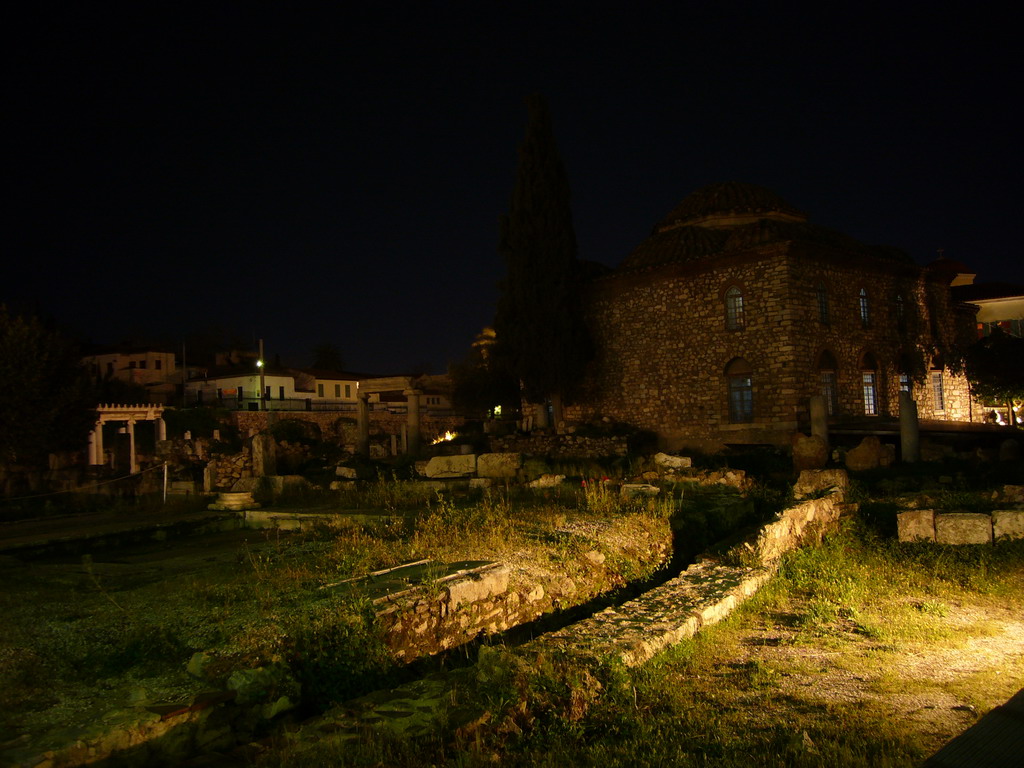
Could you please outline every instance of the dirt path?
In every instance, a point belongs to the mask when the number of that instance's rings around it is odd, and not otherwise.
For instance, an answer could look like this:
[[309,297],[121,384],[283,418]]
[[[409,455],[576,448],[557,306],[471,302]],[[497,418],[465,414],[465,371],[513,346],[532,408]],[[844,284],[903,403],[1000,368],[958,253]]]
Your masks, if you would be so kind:
[[776,614],[773,625],[741,628],[735,664],[754,666],[768,676],[781,694],[806,704],[859,704],[890,711],[892,723],[921,735],[923,742],[935,750],[973,724],[983,713],[1004,702],[1024,685],[1024,620],[1012,610],[988,603],[965,603],[943,607],[942,620],[950,635],[930,642],[885,642],[866,636],[855,623],[841,621],[818,631],[794,625],[793,614]]

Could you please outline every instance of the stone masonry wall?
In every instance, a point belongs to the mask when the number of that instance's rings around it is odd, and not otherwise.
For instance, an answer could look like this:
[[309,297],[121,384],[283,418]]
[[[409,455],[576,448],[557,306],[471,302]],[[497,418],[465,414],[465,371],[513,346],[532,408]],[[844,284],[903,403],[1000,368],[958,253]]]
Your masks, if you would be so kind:
[[[670,265],[642,272],[615,275],[593,283],[588,300],[589,319],[598,352],[579,402],[566,410],[567,421],[588,421],[603,417],[655,431],[668,449],[717,447],[724,443],[788,443],[790,433],[809,422],[809,397],[820,393],[819,355],[827,351],[836,359],[839,416],[865,416],[862,364],[868,354],[877,361],[878,411],[882,415],[898,416],[899,373],[904,359],[917,359],[912,372],[924,377],[932,361],[923,362],[919,351],[952,343],[961,332],[947,290],[913,265],[845,259],[839,254],[810,253],[783,242],[704,262]],[[971,414],[964,381],[946,370],[946,410],[935,412],[929,382],[913,385],[921,418],[968,420]],[[730,423],[726,367],[740,357],[753,369],[753,421],[747,425]],[[724,294],[732,285],[742,290],[745,322],[740,330],[726,329]],[[829,303],[829,323],[819,319],[816,285],[825,285]],[[866,328],[860,318],[859,289],[867,291],[870,318]],[[897,317],[896,298],[903,295],[903,319]]]

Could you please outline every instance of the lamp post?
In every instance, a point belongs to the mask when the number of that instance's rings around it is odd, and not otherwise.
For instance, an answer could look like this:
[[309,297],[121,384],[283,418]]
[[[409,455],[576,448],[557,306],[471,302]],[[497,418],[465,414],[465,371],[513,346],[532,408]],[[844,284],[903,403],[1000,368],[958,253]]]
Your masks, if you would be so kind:
[[263,340],[262,337],[259,341],[259,358],[257,361],[257,367],[259,368],[260,376],[260,410],[266,410],[265,368],[264,357],[264,349]]

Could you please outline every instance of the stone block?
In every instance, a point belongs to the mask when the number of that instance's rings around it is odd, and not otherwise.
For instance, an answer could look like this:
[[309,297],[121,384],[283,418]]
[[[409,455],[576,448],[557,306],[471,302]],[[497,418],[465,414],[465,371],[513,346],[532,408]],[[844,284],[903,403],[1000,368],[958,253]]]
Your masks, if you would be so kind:
[[883,453],[883,448],[881,442],[876,436],[871,435],[864,438],[859,445],[846,452],[845,463],[848,469],[852,471],[861,471],[874,469],[880,466]]
[[1024,485],[1004,485],[1002,491],[1001,497],[1003,501],[1018,504],[1024,503]]
[[842,491],[847,490],[849,483],[849,478],[846,470],[836,469],[806,469],[801,471],[797,481],[793,486],[794,497],[801,498],[833,488]]
[[477,477],[475,478],[470,478],[469,483],[469,488],[488,488],[492,486],[493,482],[492,478],[488,477]]
[[449,604],[451,608],[488,599],[505,593],[508,588],[510,569],[506,566],[502,565],[483,572],[471,574],[448,583],[447,588]]
[[974,513],[954,513],[939,513],[935,517],[935,539],[938,544],[992,544],[992,519],[989,515]]
[[466,477],[476,473],[477,465],[477,457],[473,453],[468,455],[438,456],[431,458],[426,467],[426,477],[431,478],[451,478]]
[[277,447],[275,439],[270,434],[259,434],[253,437],[251,450],[253,463],[253,474],[258,477],[277,474]]
[[801,471],[819,469],[827,464],[829,456],[829,449],[825,439],[817,435],[808,436],[798,432],[792,436],[791,443],[794,468]]
[[683,469],[688,469],[692,467],[692,459],[688,457],[673,456],[665,453],[657,453],[654,457],[655,464],[660,468],[675,471]]
[[996,510],[992,512],[993,534],[995,540],[1006,539],[1024,539],[1024,510]]
[[553,487],[562,483],[565,479],[565,475],[544,474],[536,480],[530,481],[527,485],[531,488],[542,488]]
[[357,480],[357,471],[355,467],[337,466],[335,469],[336,478],[347,480]]
[[516,453],[488,453],[479,455],[477,462],[477,475],[482,478],[515,478],[522,464],[521,454]]
[[934,509],[917,509],[901,512],[897,515],[898,537],[900,542],[927,541],[936,541]]

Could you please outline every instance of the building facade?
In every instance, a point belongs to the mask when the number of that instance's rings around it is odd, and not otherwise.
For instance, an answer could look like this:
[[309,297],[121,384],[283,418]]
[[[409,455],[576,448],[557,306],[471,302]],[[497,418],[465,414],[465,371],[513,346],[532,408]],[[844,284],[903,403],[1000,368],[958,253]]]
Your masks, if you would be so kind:
[[948,370],[942,353],[973,334],[973,307],[952,301],[947,275],[918,266],[900,250],[863,244],[848,236],[809,223],[806,215],[768,190],[749,184],[727,183],[703,187],[680,203],[616,270],[591,282],[588,290],[587,313],[597,353],[578,402],[565,411],[568,421],[588,421],[603,418],[654,431],[666,448],[716,449],[727,443],[787,444],[793,431],[809,428],[809,399],[822,394],[834,423],[897,417],[900,389],[911,391],[922,419],[971,421],[971,404],[966,381]]

